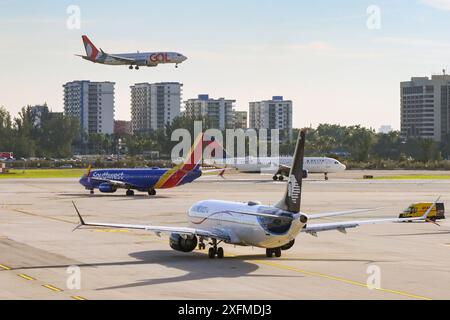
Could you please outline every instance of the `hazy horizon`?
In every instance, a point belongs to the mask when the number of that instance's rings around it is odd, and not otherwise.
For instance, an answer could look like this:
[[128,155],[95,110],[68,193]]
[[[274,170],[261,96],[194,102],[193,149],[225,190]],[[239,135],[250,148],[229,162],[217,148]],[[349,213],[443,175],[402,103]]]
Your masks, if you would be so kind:
[[[43,0],[30,3],[23,0],[0,0],[1,75],[0,80],[0,106],[4,106],[15,116],[23,106],[47,103],[53,111],[63,111],[63,84],[75,80],[111,81],[116,83],[116,120],[130,120],[130,86],[136,83],[173,81],[183,83],[183,101],[201,94],[238,100],[235,109],[248,111],[248,102],[263,100],[280,95],[294,102],[294,127],[315,126],[320,123],[332,123],[346,125],[359,124],[376,129],[383,125],[389,125],[396,129],[400,126],[400,82],[415,76],[430,76],[450,67],[449,51],[450,47],[450,0],[328,1],[313,4],[296,1],[262,1],[250,0],[242,3],[235,0],[220,3],[205,0],[161,2],[131,0],[125,5],[109,1],[57,1]],[[103,66],[85,61],[74,54],[85,54],[81,39],[82,34],[89,35],[94,44],[110,53],[142,51],[177,51],[190,58],[176,70],[172,65],[131,71],[126,67]],[[67,29],[67,7],[75,4],[81,9],[81,29]]]

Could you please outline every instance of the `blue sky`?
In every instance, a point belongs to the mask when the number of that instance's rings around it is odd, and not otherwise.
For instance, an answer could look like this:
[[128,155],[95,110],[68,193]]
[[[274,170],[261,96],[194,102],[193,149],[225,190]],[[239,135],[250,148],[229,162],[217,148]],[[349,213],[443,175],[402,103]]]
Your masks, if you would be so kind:
[[[307,126],[325,122],[345,124],[360,124],[377,128],[384,124],[399,128],[399,82],[411,77],[440,73],[443,68],[450,69],[450,0],[328,1],[249,0],[245,1],[228,0],[166,1],[49,1],[0,0],[0,103],[14,113],[23,105],[47,102],[55,110],[62,110],[62,83],[79,79],[116,81],[116,119],[129,119],[130,85],[139,82],[179,81],[184,83],[184,99],[190,98],[202,93],[209,93],[212,97],[237,98],[237,110],[247,110],[249,101],[267,99],[274,95],[282,95],[294,101],[295,126]],[[177,70],[172,67],[165,66],[132,72],[125,68],[96,65],[81,60],[73,55],[82,52],[81,34],[88,34],[96,45],[111,53],[170,50],[181,52],[190,59]],[[68,5],[78,5],[81,10],[81,30],[69,30],[66,26]],[[367,8],[374,5],[381,9],[381,29],[372,30],[367,27]]]

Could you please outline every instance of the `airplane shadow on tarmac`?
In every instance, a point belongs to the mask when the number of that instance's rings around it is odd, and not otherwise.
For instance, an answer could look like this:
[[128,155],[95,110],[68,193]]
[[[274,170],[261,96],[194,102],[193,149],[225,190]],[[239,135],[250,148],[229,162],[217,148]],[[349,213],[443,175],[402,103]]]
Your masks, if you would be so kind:
[[[130,256],[147,264],[158,264],[173,269],[178,269],[188,273],[178,276],[164,278],[144,279],[137,282],[118,286],[108,287],[97,289],[98,291],[107,290],[133,288],[138,287],[187,281],[200,280],[216,278],[232,278],[249,277],[264,278],[268,277],[285,278],[302,278],[306,276],[297,275],[251,274],[259,269],[258,261],[266,261],[265,255],[252,255],[228,257],[222,260],[211,260],[204,254],[196,252],[183,255],[169,251],[145,251],[130,254]],[[313,261],[336,262],[364,262],[368,264],[374,263],[374,261],[367,260],[345,259],[309,259],[287,258],[278,258],[276,259],[267,259],[267,261],[279,262],[280,261]]]
[[[155,285],[217,278],[263,277],[298,278],[304,276],[294,275],[296,276],[274,275],[257,275],[251,273],[259,269],[259,266],[255,263],[244,261],[241,257],[210,260],[207,255],[196,252],[187,254],[175,253],[172,251],[164,251],[146,251],[129,254],[129,256],[141,261],[145,264],[157,264],[172,269],[177,269],[186,273],[182,275],[164,278],[153,278],[140,280],[137,282],[116,286],[102,288],[96,289],[100,291],[131,288]],[[262,255],[257,257],[262,260]]]

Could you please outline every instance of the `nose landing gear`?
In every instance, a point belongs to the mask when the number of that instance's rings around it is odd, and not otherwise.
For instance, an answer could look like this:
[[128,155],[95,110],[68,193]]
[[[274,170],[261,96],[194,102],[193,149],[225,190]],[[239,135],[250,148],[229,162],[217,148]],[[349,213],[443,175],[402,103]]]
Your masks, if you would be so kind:
[[211,259],[215,259],[216,257],[219,259],[223,259],[224,257],[224,249],[220,247],[217,247],[219,243],[216,242],[218,241],[214,239],[212,243],[211,244],[213,247],[210,248],[208,252],[208,257]]

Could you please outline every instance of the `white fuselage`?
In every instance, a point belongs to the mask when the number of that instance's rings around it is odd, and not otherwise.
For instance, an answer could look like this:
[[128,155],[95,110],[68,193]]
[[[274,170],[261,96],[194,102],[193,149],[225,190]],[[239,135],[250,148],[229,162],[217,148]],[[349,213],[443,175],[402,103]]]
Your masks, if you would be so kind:
[[[253,157],[247,157],[245,158],[231,158],[215,160],[205,160],[205,163],[215,165],[224,165],[231,166],[243,172],[246,172],[277,171],[280,166],[292,166],[293,162],[293,157],[281,157],[277,158],[271,157],[261,157],[257,158]],[[346,170],[346,166],[337,160],[335,159],[323,157],[305,157],[303,169],[311,173],[338,173]]]
[[[205,230],[217,233],[223,232],[230,236],[230,244],[245,246],[251,246],[263,248],[278,248],[290,243],[298,236],[305,224],[300,221],[301,214],[293,214],[271,206],[233,202],[208,200],[196,203],[188,212],[190,227]],[[246,214],[239,214],[239,212],[246,213],[261,213],[292,216],[294,219],[290,221],[285,219],[263,218]]]
[[145,52],[141,53],[135,53],[113,54],[111,55],[107,54],[103,62],[100,58],[97,62],[109,65],[124,65],[131,64],[120,60],[113,57],[119,57],[127,59],[131,59],[135,61],[132,65],[145,66],[156,66],[160,64],[180,64],[187,59],[184,55],[174,52]]

